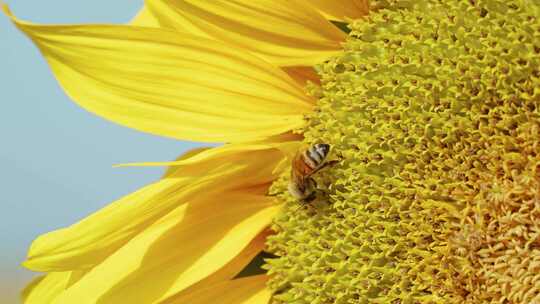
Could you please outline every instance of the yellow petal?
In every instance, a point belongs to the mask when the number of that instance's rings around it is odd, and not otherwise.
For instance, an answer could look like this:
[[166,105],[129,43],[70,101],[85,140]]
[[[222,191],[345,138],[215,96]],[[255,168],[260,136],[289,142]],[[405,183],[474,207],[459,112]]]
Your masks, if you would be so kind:
[[22,300],[24,304],[47,304],[52,303],[57,296],[66,289],[71,277],[71,272],[55,272],[42,276],[38,277],[32,280],[21,293]]
[[274,176],[278,176],[285,170],[289,169],[292,158],[303,145],[300,138],[293,134],[289,134],[281,136],[275,137],[274,142],[270,142],[249,144],[230,144],[210,149],[203,149],[193,157],[188,159],[182,159],[174,161],[160,162],[129,163],[116,165],[116,167],[149,166],[168,166],[168,172],[178,172],[185,176],[186,166],[197,166],[198,169],[202,169],[200,160],[206,160],[208,165],[212,167],[213,163],[211,160],[218,162],[225,156],[229,157],[229,161],[242,162],[243,154],[238,152],[266,150],[270,147],[277,149],[282,153],[282,158],[275,166],[272,172]]
[[[283,70],[301,86],[306,86],[307,80],[320,85],[320,78],[312,67],[302,66],[298,66],[296,67],[284,67]],[[132,25],[152,27],[160,27],[159,23],[147,6],[144,6],[134,18],[131,22]],[[189,23],[182,26],[182,32],[194,34],[203,37],[212,38]],[[164,22],[171,19],[179,22],[182,20],[177,20],[174,11],[168,10],[164,3],[161,2],[156,5],[161,5],[161,7],[166,9],[165,13],[169,16],[163,19]],[[171,28],[175,29],[175,23],[171,24],[162,25]]]
[[249,194],[241,190],[234,192],[227,192],[203,199],[194,198],[190,203],[182,205],[149,227],[92,270],[57,298],[56,304],[86,303],[154,303],[177,293],[217,271],[232,260],[268,225],[282,206],[274,206],[271,198],[260,195]]
[[138,26],[153,27],[159,27],[159,23],[157,20],[148,9],[147,9],[145,5],[138,13],[130,22],[130,24]]
[[223,0],[204,1],[190,0],[147,0],[146,4],[163,27],[172,27],[178,30],[225,41],[244,48],[265,58],[272,63],[279,66],[310,66],[320,63],[341,50],[340,42],[344,41],[346,35],[330,23],[319,13],[309,5],[296,0],[260,0],[256,1],[244,0],[227,1]]
[[[173,295],[170,297],[176,297],[194,292],[195,290],[200,289],[219,282],[232,279],[244,269],[253,259],[259,253],[265,248],[266,238],[273,233],[269,228],[267,228],[252,240],[245,249],[232,260],[220,269],[209,276],[185,289],[180,292]],[[168,303],[167,298],[162,302]]]
[[265,285],[267,280],[267,275],[259,275],[216,283],[194,291],[188,294],[183,294],[159,304],[212,304],[216,303],[225,304],[267,304],[272,296],[271,291],[267,289]]
[[[174,161],[132,163],[115,165],[115,167],[151,166],[167,166],[176,170],[182,169],[179,174],[184,175],[186,174],[185,170],[186,166],[197,166],[197,169],[204,173],[204,169],[209,169],[222,159],[226,159],[230,162],[241,162],[246,152],[253,151],[258,151],[271,149],[273,147],[282,151],[283,151],[284,157],[292,148],[289,146],[299,146],[299,141],[291,141],[293,142],[279,143],[272,144],[267,142],[265,143],[241,144],[228,144],[210,149],[206,148],[202,148],[196,151],[190,152],[190,157],[184,157]],[[289,147],[288,150],[283,150],[285,147]]]
[[[178,162],[182,161],[182,160],[190,158],[200,153],[210,149],[212,149],[208,147],[200,147],[202,148],[197,148],[190,150],[187,152],[179,156],[175,161]],[[179,167],[175,166],[168,166],[162,177],[168,177],[174,174],[175,174]],[[117,167],[121,167],[120,164],[119,166],[115,166]]]
[[[280,174],[274,170],[284,156],[281,150],[271,147],[264,149],[254,150],[246,146],[246,150],[236,149],[237,153],[220,155],[211,152],[207,158],[197,158],[197,162],[192,162],[181,167],[181,169],[157,182],[141,189],[109,205],[72,226],[43,235],[33,242],[24,266],[30,269],[40,271],[59,271],[90,268],[100,262],[150,225],[175,208],[196,198],[202,199],[230,189],[249,188],[253,186],[271,183]],[[197,157],[206,151],[192,156]]]
[[177,32],[158,28],[104,25],[81,25],[47,26],[31,24],[12,18],[16,25],[36,43],[49,63],[60,84],[71,98],[88,110],[120,124],[151,133],[185,140],[229,142],[255,140],[286,132],[304,125],[303,114],[310,111],[313,106],[301,87],[281,70],[237,47],[188,35],[181,35]]
[[196,154],[188,153],[189,158],[185,159],[186,163],[171,174],[159,181],[122,198],[70,227],[51,232],[41,236],[33,242],[24,266],[35,271],[59,271],[90,268],[103,260],[148,226],[178,206],[194,199],[204,198],[229,189],[238,189],[271,183],[282,172],[275,169],[288,152],[279,147],[255,145],[256,149],[251,145],[239,145],[234,145],[234,154],[229,146],[220,147],[200,152]]
[[368,14],[369,10],[369,0],[305,0],[304,2],[308,3],[315,8],[320,12],[327,18],[331,20],[345,21],[347,19],[357,19]]
[[158,219],[165,212],[169,211],[176,206],[178,200],[196,191],[191,187],[185,187],[188,183],[187,179],[182,180],[174,179],[164,179],[126,196],[102,209],[70,227],[54,231],[38,237],[32,244],[29,250],[27,259],[23,264],[26,268],[36,271],[60,271],[89,268],[104,259],[142,229]]

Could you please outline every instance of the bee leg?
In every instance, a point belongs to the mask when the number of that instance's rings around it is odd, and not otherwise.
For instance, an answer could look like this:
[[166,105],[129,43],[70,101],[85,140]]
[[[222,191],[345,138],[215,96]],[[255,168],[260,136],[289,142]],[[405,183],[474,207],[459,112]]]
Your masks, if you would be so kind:
[[320,171],[325,168],[331,166],[333,166],[340,162],[340,160],[331,160],[333,161],[328,161],[324,163],[323,164],[323,165],[316,169],[311,173],[311,175],[319,171]]
[[324,164],[327,166],[333,166],[340,162],[343,159],[338,159],[340,160],[334,160],[328,161]]

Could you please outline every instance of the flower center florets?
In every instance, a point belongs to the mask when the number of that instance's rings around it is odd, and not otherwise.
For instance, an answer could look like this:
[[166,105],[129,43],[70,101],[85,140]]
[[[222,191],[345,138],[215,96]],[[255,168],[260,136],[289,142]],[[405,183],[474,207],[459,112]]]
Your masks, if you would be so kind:
[[318,108],[309,118],[309,125],[304,132],[306,143],[325,142],[343,159],[340,163],[313,176],[320,192],[312,207],[297,210],[297,202],[285,192],[288,175],[274,184],[274,189],[282,192],[287,207],[276,220],[277,234],[268,240],[270,250],[279,257],[268,260],[275,303],[478,303],[507,300],[511,303],[529,303],[540,300],[540,242],[538,236],[540,227],[540,7],[528,1],[486,1],[374,1],[374,11],[367,19],[354,21],[343,54],[318,67],[323,82],[320,90],[313,89],[312,94],[319,97]]

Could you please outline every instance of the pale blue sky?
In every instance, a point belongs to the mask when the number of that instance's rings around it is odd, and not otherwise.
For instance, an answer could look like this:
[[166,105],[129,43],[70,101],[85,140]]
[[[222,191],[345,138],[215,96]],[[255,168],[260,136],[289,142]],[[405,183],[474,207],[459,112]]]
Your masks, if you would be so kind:
[[[163,170],[156,168],[112,168],[113,164],[126,162],[168,160],[173,159],[182,152],[199,144],[181,142],[146,134],[113,124],[89,113],[72,103],[61,90],[35,46],[9,22],[5,16],[0,15],[0,100],[2,104],[0,115],[0,172],[1,186],[0,203],[2,207],[0,214],[0,303],[14,303],[20,288],[34,275],[19,266],[31,241],[38,235],[73,223],[110,202],[158,178]],[[38,1],[34,0],[12,0],[7,2],[15,15],[23,19],[44,23],[126,23],[142,6],[143,0],[103,0],[81,1],[59,0]]]

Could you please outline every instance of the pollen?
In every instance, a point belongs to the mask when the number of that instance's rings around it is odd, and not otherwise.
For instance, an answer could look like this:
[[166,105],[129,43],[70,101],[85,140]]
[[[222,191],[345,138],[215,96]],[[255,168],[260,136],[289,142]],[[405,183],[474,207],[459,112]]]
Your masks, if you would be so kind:
[[467,0],[463,1],[381,0],[371,2],[373,12],[367,18],[349,23],[351,30],[342,54],[316,67],[322,79],[321,87],[310,86],[311,94],[318,98],[317,110],[307,118],[309,122],[303,132],[306,144],[325,142],[332,146],[329,158],[339,159],[339,163],[314,174],[318,189],[316,201],[302,208],[287,192],[288,173],[274,183],[272,189],[286,205],[273,226],[276,233],[266,244],[276,258],[266,260],[274,303],[540,303],[540,5],[534,1]]

